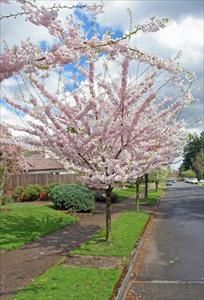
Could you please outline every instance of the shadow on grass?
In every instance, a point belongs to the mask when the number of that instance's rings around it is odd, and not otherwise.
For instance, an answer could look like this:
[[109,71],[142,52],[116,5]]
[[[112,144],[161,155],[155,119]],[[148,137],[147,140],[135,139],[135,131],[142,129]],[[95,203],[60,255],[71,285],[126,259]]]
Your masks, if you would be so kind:
[[23,216],[12,214],[5,212],[1,213],[1,217],[0,221],[1,225],[0,239],[1,241],[0,248],[6,250],[10,250],[28,243],[29,242],[39,238],[48,234],[58,229],[66,226],[72,224],[75,220],[74,218],[69,216],[63,217],[57,217],[51,216],[47,213],[40,216],[33,216],[31,215],[27,216]]
[[[1,230],[1,249],[11,250],[18,247],[25,245],[22,249],[25,250],[34,249],[38,249],[45,255],[67,255],[69,250],[71,250],[77,247],[82,243],[91,238],[100,228],[99,226],[91,225],[87,225],[85,226],[81,225],[77,222],[74,223],[74,218],[71,219],[69,223],[64,221],[64,218],[60,218],[53,220],[52,216],[45,216],[39,220],[37,217],[27,217],[11,216],[5,215],[2,221],[1,227],[3,227],[3,230]],[[71,224],[73,226],[66,226]],[[44,237],[41,240],[40,237]]]

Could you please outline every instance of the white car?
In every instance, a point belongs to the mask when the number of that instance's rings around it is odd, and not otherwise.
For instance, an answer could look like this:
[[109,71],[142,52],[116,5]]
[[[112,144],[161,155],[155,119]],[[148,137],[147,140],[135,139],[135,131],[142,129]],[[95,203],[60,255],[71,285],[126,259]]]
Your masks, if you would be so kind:
[[191,181],[192,184],[198,184],[198,179],[196,178],[192,178]]

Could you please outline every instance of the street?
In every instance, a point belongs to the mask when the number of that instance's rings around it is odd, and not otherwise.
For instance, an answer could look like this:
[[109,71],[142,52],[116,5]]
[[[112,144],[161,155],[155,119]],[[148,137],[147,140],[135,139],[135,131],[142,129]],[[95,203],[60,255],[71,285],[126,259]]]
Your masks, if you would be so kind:
[[148,300],[204,300],[204,187],[179,182],[168,188],[165,196],[156,212],[150,228],[140,252],[128,288],[128,293],[125,300],[135,300],[139,299]]

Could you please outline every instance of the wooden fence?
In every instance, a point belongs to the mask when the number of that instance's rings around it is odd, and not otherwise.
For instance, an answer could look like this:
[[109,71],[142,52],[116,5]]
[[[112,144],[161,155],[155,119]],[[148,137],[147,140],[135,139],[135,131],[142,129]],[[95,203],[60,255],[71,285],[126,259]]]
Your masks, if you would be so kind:
[[25,186],[30,184],[34,184],[47,185],[51,183],[57,183],[61,184],[70,183],[79,183],[81,182],[80,177],[74,174],[24,174],[22,175],[16,175],[10,176],[10,177],[7,183],[7,191],[11,191],[13,190],[18,186]]

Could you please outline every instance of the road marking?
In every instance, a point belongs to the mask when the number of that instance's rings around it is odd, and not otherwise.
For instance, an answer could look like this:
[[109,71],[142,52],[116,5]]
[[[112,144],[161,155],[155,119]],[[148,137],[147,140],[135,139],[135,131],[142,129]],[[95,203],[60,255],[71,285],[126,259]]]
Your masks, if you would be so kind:
[[134,280],[134,283],[141,283],[145,284],[143,283],[154,284],[204,284],[204,281],[194,280],[196,281],[190,281],[176,280],[172,281],[164,280],[156,280],[146,281]]

